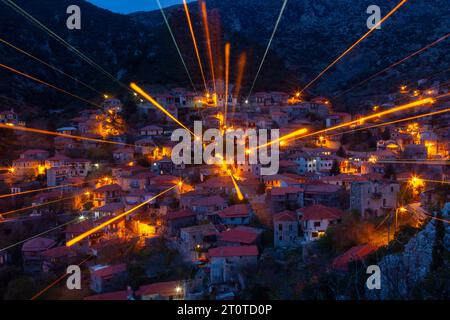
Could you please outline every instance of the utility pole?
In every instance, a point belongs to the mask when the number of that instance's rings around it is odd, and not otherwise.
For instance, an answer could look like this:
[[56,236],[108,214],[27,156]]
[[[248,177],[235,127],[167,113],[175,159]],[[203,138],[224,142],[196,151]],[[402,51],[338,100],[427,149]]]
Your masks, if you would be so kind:
[[395,222],[394,237],[397,232],[398,224],[398,212],[399,208],[396,208],[395,213]]
[[388,221],[388,227],[387,240],[387,244],[389,244],[390,234],[390,221],[391,215],[389,215],[388,219],[387,223]]

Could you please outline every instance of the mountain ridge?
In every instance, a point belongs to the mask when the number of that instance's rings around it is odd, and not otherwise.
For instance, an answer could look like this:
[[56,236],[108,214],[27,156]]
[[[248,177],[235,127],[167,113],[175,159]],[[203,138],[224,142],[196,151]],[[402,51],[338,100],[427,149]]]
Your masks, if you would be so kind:
[[[37,2],[17,0],[18,4],[113,75],[120,76],[123,82],[136,81],[147,84],[190,87],[189,81],[159,11],[141,12],[126,15],[113,13],[82,0],[44,0]],[[303,86],[362,35],[366,32],[367,7],[372,1],[291,0],[289,2],[254,90],[278,90],[291,91]],[[445,21],[450,21],[450,8],[444,0],[436,0],[431,4],[423,0],[417,0],[405,4],[385,23],[331,69],[310,89],[313,94],[331,96],[437,39],[450,31]],[[232,1],[206,0],[217,68],[216,77],[223,74],[223,46],[227,40],[232,44],[230,78],[235,80],[237,59],[245,51],[248,59],[243,81],[243,93],[247,92],[260,62],[281,6],[281,1],[236,0]],[[114,92],[118,89],[114,84],[3,4],[0,3],[1,37],[105,92]],[[434,72],[450,67],[447,56],[449,45],[448,40],[396,68],[392,72],[344,97],[338,103],[351,106],[358,103],[361,98],[377,92],[391,92],[404,80],[418,79]],[[0,92],[11,98],[33,102],[48,101],[50,109],[55,107],[55,97],[63,105],[72,101],[3,70],[0,80]],[[4,63],[89,98],[98,99],[85,89],[1,44],[0,51]],[[182,6],[176,5],[164,9],[198,89],[202,82]],[[189,6],[206,74],[210,78],[202,26],[199,16],[198,4],[193,2]],[[65,27],[66,9],[69,4],[79,5],[82,11],[82,29],[70,31]],[[383,16],[397,3],[391,2],[380,6]]]

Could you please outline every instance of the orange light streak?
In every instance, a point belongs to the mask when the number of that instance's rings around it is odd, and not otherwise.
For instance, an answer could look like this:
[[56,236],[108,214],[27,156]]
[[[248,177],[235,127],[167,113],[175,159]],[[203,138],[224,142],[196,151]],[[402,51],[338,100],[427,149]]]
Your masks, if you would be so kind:
[[331,135],[329,135],[329,137],[342,135],[343,134],[355,132],[369,129],[388,125],[397,123],[402,122],[404,122],[412,120],[429,116],[431,116],[445,113],[450,111],[450,107],[442,110],[427,113],[419,115],[406,118],[404,118],[387,122],[382,122],[384,123],[369,126],[355,129]]
[[425,179],[421,179],[425,182],[435,183],[442,184],[450,184],[450,181],[445,181],[435,180]]
[[[51,288],[58,284],[59,283],[68,276],[69,276],[69,273],[65,273],[59,277],[54,281],[46,287],[37,293],[32,297],[31,296],[30,300],[35,300]],[[78,266],[80,266],[86,262],[90,259],[91,259],[93,255],[89,255],[87,258],[78,263]]]
[[225,48],[225,102],[224,119],[224,123],[225,127],[227,123],[228,100],[229,82],[229,69],[230,49],[230,43],[226,43]]
[[8,247],[1,248],[0,251],[1,252],[5,251],[18,245],[26,242],[30,240],[41,236],[51,232],[55,230],[59,229],[65,226],[73,223],[77,221],[79,221],[79,217],[77,218],[62,224],[58,225],[57,226],[45,231],[15,243],[7,246]]
[[211,71],[212,78],[213,82],[214,92],[216,93],[215,73],[213,56],[211,42],[211,38],[210,34],[208,21],[207,10],[205,1],[201,1],[201,9],[204,27],[205,31],[205,35],[208,49],[208,53]]
[[[89,183],[89,181],[87,181],[85,182],[77,183],[73,184],[69,184],[56,186],[44,188],[29,190],[21,192],[9,194],[0,195],[0,199],[3,198],[11,197],[16,196],[33,193],[37,192],[44,191],[61,188],[74,186],[81,185],[87,183]],[[93,180],[90,181],[96,181],[97,179]]]
[[130,85],[132,89],[143,97],[151,103],[166,115],[174,121],[183,128],[187,130],[194,136],[196,135],[187,127],[171,114],[162,106],[154,99],[136,84],[135,83],[131,83]]
[[446,166],[450,165],[450,162],[445,160],[440,161],[418,160],[406,161],[386,160],[380,160],[382,161],[377,161],[377,163],[388,164],[416,164],[435,165],[442,165]]
[[254,149],[258,149],[264,147],[269,146],[275,143],[285,141],[285,140],[293,138],[306,133],[308,130],[305,128],[301,128],[283,136],[269,142],[265,144],[259,146]]
[[245,69],[247,59],[247,55],[246,52],[244,52],[240,54],[238,62],[237,71],[237,75],[235,83],[235,96],[238,97],[239,95],[242,83],[244,71]]
[[44,130],[33,128],[18,126],[9,126],[2,124],[0,124],[0,128],[9,129],[27,132],[43,134],[58,136],[82,140],[95,142],[113,144],[118,145],[133,146],[134,148],[134,145],[125,143],[107,140],[104,140],[73,135],[55,132]]
[[196,54],[200,69],[206,92],[208,92],[208,89],[206,81],[202,64],[198,48],[197,43],[194,32],[193,27],[190,16],[186,0],[183,0],[183,3],[188,23],[190,31],[194,46]]
[[75,244],[96,232],[102,229],[120,219],[132,213],[146,205],[157,198],[174,189],[178,187],[178,182],[177,184],[171,187],[151,198],[147,200],[127,211],[114,217],[99,225],[76,237],[75,237],[66,243],[66,246],[69,247]]
[[433,46],[446,39],[450,36],[450,32],[444,36],[422,48],[409,55],[402,59],[394,63],[369,77],[353,86],[339,94],[332,97],[332,101],[333,100],[343,95],[369,81],[373,79],[391,69],[398,65],[415,56],[419,54]]
[[367,32],[353,44],[331,63],[312,80],[299,92],[302,93],[309,87],[314,83],[326,72],[345,56],[348,53],[354,48],[362,41],[366,38],[379,26],[383,23],[393,14],[405,4],[408,0],[403,0],[399,3],[385,16]]
[[7,215],[13,214],[19,212],[25,211],[36,208],[45,206],[63,201],[73,199],[80,195],[82,195],[81,194],[69,197],[67,197],[51,201],[36,205],[34,205],[18,209],[9,211],[8,212],[0,213],[0,218]]
[[71,96],[82,101],[97,107],[101,109],[101,106],[95,103],[85,99],[77,95],[71,93],[65,90],[46,82],[27,74],[10,67],[0,63],[0,67],[2,67],[8,70],[23,76],[27,78],[52,88],[67,95]]
[[[430,104],[434,102],[434,98],[424,98],[426,99],[421,99],[413,102],[398,106],[391,109],[369,115],[356,120],[354,120],[347,122],[328,128],[313,132],[309,134],[293,139],[294,140],[328,132],[334,130],[346,127],[353,125],[357,125],[366,121],[377,118],[397,112],[407,110],[419,106],[430,103]],[[279,138],[284,140],[284,136]]]
[[237,194],[239,200],[241,201],[245,198],[244,197],[234,177],[232,173],[231,174],[231,170],[227,170],[227,171],[231,178]]

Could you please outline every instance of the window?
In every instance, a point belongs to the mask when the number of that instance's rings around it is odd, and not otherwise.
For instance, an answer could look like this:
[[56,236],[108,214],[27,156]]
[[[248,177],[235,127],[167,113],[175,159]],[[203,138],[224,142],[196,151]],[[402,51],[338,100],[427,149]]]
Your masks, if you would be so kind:
[[279,224],[278,226],[278,230],[281,231],[282,231],[283,227],[282,229],[282,224]]
[[314,227],[320,227],[321,224],[320,221],[316,221],[318,222],[314,222]]
[[312,232],[311,237],[313,238],[317,238],[318,237],[318,233],[316,232]]

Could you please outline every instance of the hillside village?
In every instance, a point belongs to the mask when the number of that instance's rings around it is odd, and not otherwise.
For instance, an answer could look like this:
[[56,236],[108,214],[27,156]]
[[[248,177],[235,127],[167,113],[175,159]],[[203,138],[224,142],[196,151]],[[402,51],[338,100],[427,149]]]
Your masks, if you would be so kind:
[[[259,175],[261,165],[236,164],[226,168],[210,165],[175,165],[170,158],[175,142],[171,141],[171,134],[178,125],[138,95],[123,100],[106,95],[99,109],[82,108],[55,131],[57,135],[44,139],[37,133],[20,130],[8,131],[8,140],[23,142],[27,147],[14,149],[1,160],[0,183],[1,194],[14,196],[0,197],[0,293],[5,299],[28,298],[65,273],[67,266],[80,264],[83,273],[82,290],[68,290],[63,282],[46,293],[49,298],[99,300],[203,299],[349,299],[362,296],[371,300],[381,297],[364,290],[366,274],[364,266],[403,258],[415,277],[410,290],[401,295],[426,294],[416,288],[429,279],[429,271],[446,269],[449,260],[438,262],[434,250],[439,243],[449,250],[448,224],[442,221],[450,218],[448,183],[449,138],[449,113],[390,124],[383,122],[417,115],[419,110],[415,108],[396,113],[388,118],[380,117],[318,135],[280,142],[280,168],[276,175]],[[332,127],[424,97],[433,97],[449,91],[448,85],[422,82],[382,97],[381,102],[365,101],[370,107],[353,114],[335,110],[332,101],[322,97],[304,97],[298,93],[272,92],[256,92],[247,100],[240,100],[231,84],[226,96],[222,80],[216,80],[214,97],[197,95],[182,87],[155,91],[151,88],[146,88],[174,117],[189,125],[195,120],[202,121],[203,129],[223,127],[225,100],[228,106],[227,128],[279,129],[281,137],[303,127],[312,132]],[[21,111],[1,102],[0,123],[12,127],[27,128]],[[114,218],[119,218],[70,247],[66,243]],[[437,111],[448,108],[448,102],[436,100],[426,111]],[[394,290],[384,289],[381,298],[401,298]],[[243,197],[238,195],[230,169]],[[414,264],[421,253],[420,266]],[[133,208],[146,201],[145,207]]]

